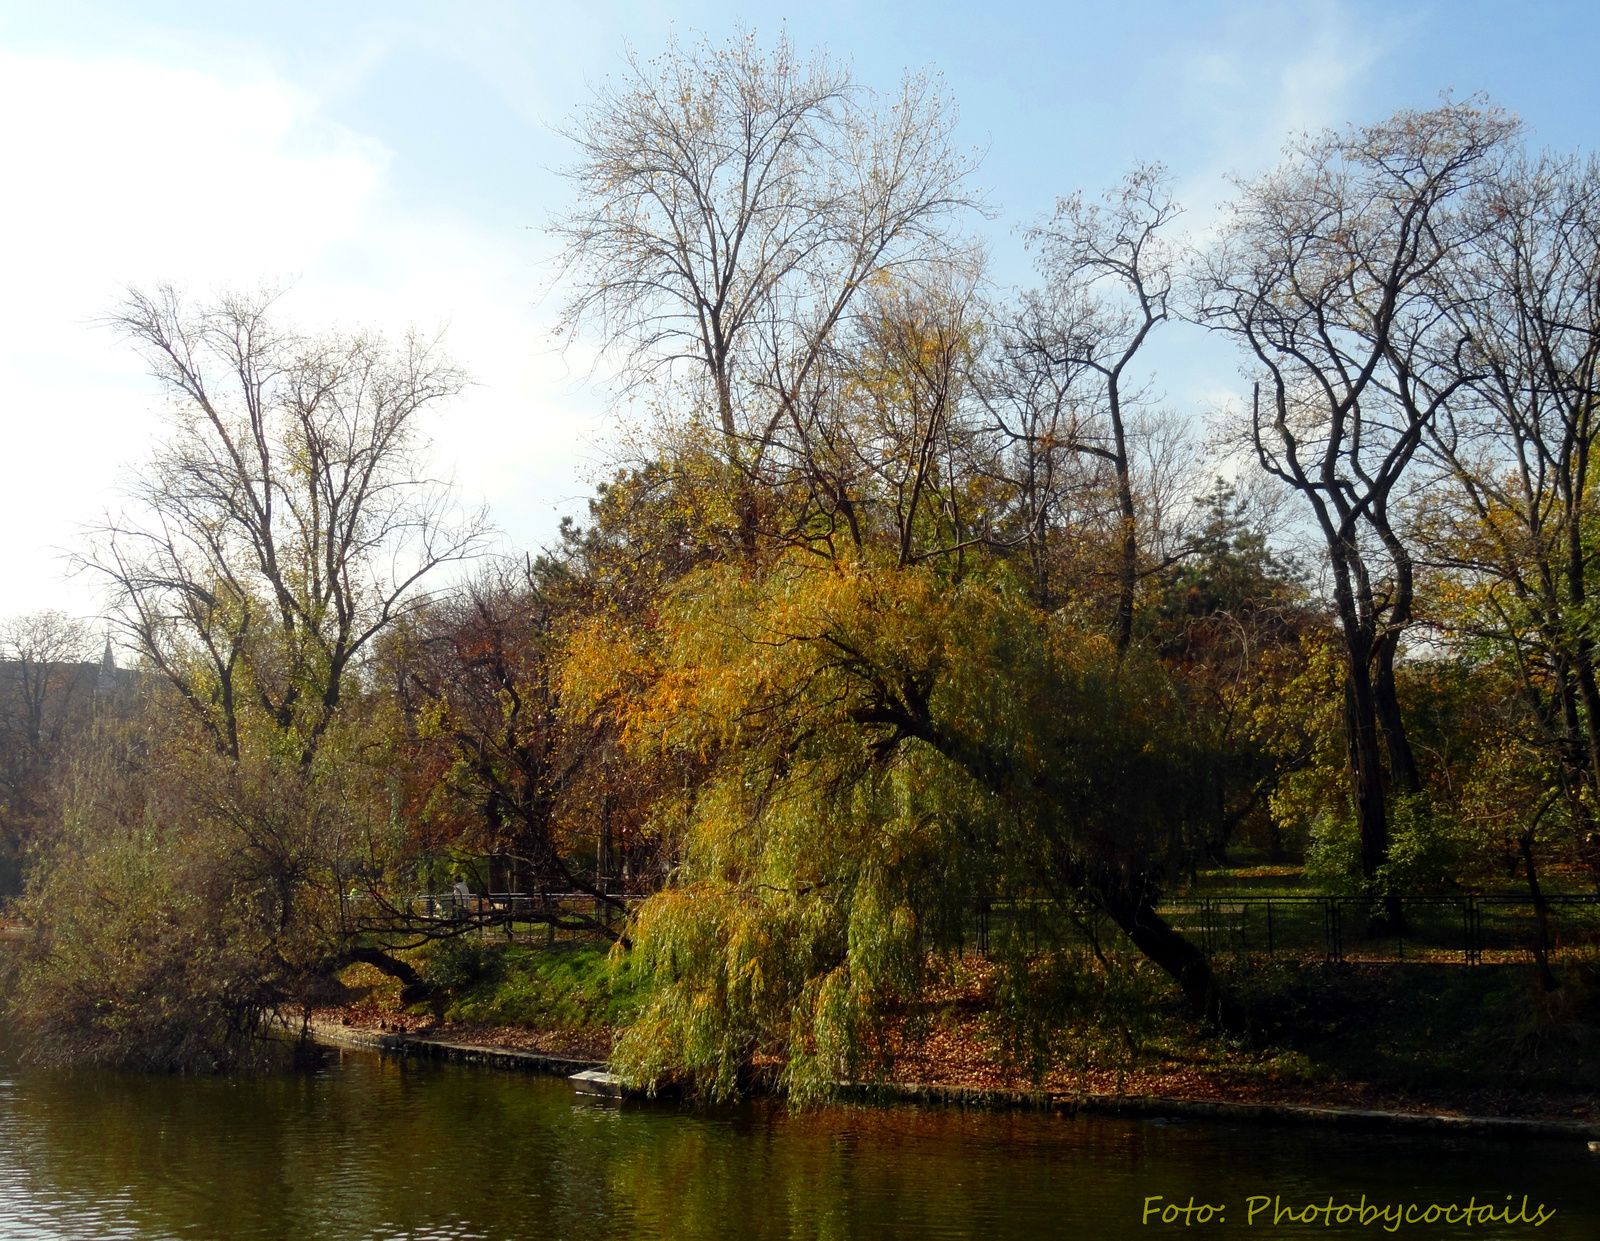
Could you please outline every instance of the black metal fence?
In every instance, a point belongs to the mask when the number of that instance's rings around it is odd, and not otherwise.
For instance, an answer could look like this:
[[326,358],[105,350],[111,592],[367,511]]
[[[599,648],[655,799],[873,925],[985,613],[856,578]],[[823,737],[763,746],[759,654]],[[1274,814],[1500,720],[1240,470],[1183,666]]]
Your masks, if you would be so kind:
[[[1534,960],[1541,941],[1548,960],[1600,950],[1600,895],[1556,895],[1546,897],[1543,927],[1532,897],[1504,895],[1416,895],[1384,897],[1296,895],[1292,896],[1202,896],[1170,898],[1158,907],[1159,914],[1211,957],[1365,962],[1504,963]],[[987,953],[996,934],[1014,936],[1025,949],[1060,943],[1116,947],[1120,932],[1101,914],[1065,910],[1051,901],[979,901],[969,942],[981,955]]]
[[1541,945],[1549,959],[1600,948],[1600,895],[1563,895],[1546,897],[1543,927],[1535,903],[1527,896],[1467,895],[1460,896],[1344,897],[1220,897],[1169,903],[1162,912],[1213,955],[1322,957],[1328,961],[1424,961],[1475,964],[1530,960]]
[[[1203,895],[1170,898],[1158,905],[1158,913],[1210,957],[1357,962],[1507,963],[1534,960],[1542,943],[1546,959],[1557,962],[1572,954],[1600,952],[1600,895],[1547,895],[1543,919],[1529,895],[1371,896],[1312,895],[1231,896]],[[397,918],[409,924],[474,922],[487,926],[587,918],[610,923],[619,910],[589,893],[475,893],[459,889],[448,893],[418,894],[381,916],[362,918],[361,898],[351,897],[353,921],[392,922]],[[1007,936],[1026,952],[1057,944],[1119,950],[1120,931],[1102,914],[1045,900],[978,900],[966,944],[986,956],[996,936]],[[630,910],[645,896],[631,893],[610,898]]]

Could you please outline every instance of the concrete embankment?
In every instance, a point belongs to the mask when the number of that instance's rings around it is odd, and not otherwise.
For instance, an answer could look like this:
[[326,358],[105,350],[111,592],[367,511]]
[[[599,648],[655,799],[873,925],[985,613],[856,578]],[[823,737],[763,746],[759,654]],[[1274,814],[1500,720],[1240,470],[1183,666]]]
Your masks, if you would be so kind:
[[[1481,1136],[1510,1140],[1547,1139],[1600,1142],[1600,1124],[1535,1118],[1463,1116],[1454,1114],[1253,1103],[1161,1097],[995,1090],[907,1083],[852,1083],[841,1085],[841,1098],[848,1102],[989,1110],[1022,1110],[1076,1115],[1325,1126],[1363,1132],[1399,1132]],[[452,1042],[427,1036],[377,1032],[313,1022],[310,1033],[319,1042],[333,1046],[563,1077],[604,1068],[600,1062],[559,1057],[526,1051]]]
[[395,1055],[479,1065],[499,1069],[565,1077],[583,1071],[604,1068],[600,1061],[567,1058],[520,1050],[454,1042],[420,1035],[380,1032],[313,1022],[310,1027],[312,1038],[323,1044]]

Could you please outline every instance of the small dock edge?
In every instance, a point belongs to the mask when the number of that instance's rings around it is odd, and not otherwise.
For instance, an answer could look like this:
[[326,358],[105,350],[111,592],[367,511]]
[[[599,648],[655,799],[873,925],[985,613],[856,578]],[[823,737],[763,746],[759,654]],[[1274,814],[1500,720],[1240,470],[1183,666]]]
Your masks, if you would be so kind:
[[577,1093],[613,1099],[621,1099],[632,1093],[627,1087],[622,1079],[601,1069],[596,1068],[586,1070],[570,1075],[567,1079]]

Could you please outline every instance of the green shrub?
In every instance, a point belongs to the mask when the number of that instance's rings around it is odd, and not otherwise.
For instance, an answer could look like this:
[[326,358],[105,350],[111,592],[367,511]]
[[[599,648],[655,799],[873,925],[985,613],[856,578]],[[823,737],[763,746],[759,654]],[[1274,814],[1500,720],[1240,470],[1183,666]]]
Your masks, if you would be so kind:
[[1355,821],[1347,811],[1336,812],[1324,810],[1311,821],[1305,859],[1304,875],[1309,883],[1325,891],[1336,893],[1345,893],[1359,890],[1361,882],[1360,843]]
[[1354,817],[1346,810],[1322,812],[1312,821],[1305,865],[1306,880],[1327,892],[1342,894],[1430,891],[1451,884],[1457,879],[1461,863],[1461,843],[1451,822],[1433,811],[1425,795],[1393,795],[1389,801],[1389,857],[1371,883],[1364,881],[1361,868],[1360,841]]
[[504,958],[500,950],[466,937],[460,937],[435,943],[429,952],[424,972],[427,982],[449,994],[459,994],[480,985],[492,986],[504,976]]
[[1381,870],[1381,883],[1386,890],[1412,892],[1433,890],[1453,883],[1457,878],[1462,860],[1460,842],[1450,821],[1434,812],[1425,796],[1395,796],[1390,803],[1390,840],[1388,861]]

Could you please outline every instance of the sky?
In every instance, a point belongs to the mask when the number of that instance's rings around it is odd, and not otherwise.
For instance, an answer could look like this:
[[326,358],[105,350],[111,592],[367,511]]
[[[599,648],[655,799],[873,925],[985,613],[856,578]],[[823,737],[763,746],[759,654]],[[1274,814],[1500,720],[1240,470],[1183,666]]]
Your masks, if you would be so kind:
[[[123,288],[169,281],[200,297],[221,289],[287,284],[279,313],[300,328],[439,329],[476,384],[429,426],[440,461],[469,499],[487,504],[507,550],[540,548],[610,467],[618,422],[604,372],[583,344],[560,349],[553,334],[561,310],[547,225],[570,201],[560,170],[571,158],[561,131],[630,47],[648,57],[672,38],[725,37],[744,27],[849,61],[867,86],[890,92],[907,71],[936,70],[961,108],[960,139],[984,154],[977,180],[996,215],[983,222],[1000,286],[1026,284],[1029,270],[1015,229],[1048,213],[1058,195],[1108,186],[1134,161],[1160,160],[1172,170],[1192,226],[1202,230],[1229,193],[1229,178],[1267,168],[1292,131],[1375,121],[1402,107],[1428,107],[1442,91],[1483,92],[1524,118],[1539,145],[1590,149],[1600,137],[1600,6],[1528,3],[968,3],[644,4],[299,0],[89,3],[0,0],[0,618],[48,607],[91,618],[104,606],[92,581],[66,571],[83,528],[109,509],[158,434],[159,392],[140,361],[102,322]],[[1170,405],[1201,417],[1240,390],[1239,360],[1221,343],[1183,326],[1165,333],[1151,357],[1155,388]]]

